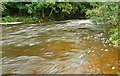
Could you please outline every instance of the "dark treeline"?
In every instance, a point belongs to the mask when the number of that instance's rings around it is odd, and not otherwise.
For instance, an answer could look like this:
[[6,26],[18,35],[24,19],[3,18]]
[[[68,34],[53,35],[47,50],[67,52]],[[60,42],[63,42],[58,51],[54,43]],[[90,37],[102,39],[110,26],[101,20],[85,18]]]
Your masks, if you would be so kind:
[[86,18],[86,14],[84,13],[88,10],[86,9],[90,9],[94,6],[89,3],[85,2],[81,3],[76,2],[72,3],[74,2],[15,2],[17,3],[13,2],[9,2],[7,3],[3,3],[4,8],[5,6],[2,16],[4,17],[9,15],[10,16],[28,16],[40,18],[46,18],[58,20],[69,19],[74,19],[78,18],[76,19]]

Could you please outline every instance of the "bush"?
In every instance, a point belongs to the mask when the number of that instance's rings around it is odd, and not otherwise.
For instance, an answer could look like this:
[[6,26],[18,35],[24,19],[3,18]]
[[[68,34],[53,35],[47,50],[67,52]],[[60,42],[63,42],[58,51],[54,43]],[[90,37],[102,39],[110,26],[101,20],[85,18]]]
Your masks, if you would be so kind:
[[39,19],[35,17],[17,17],[5,16],[7,17],[3,17],[2,20],[5,22],[17,22],[30,23],[35,23],[39,22]]
[[117,29],[112,29],[113,34],[111,36],[112,40],[115,41],[120,39],[120,35],[119,31],[120,29],[116,28]]
[[118,4],[116,3],[99,3],[100,4],[96,4],[98,5],[96,6],[92,9],[87,11],[86,13],[87,17],[92,19],[98,22],[107,22],[112,24],[113,25],[117,25],[118,21]]
[[5,16],[7,17],[3,17],[2,20],[5,22],[14,22],[15,20],[15,19],[9,16]]
[[[117,41],[117,43],[120,39],[120,35],[119,31],[120,29],[117,28],[120,27],[119,22],[119,18],[118,17],[119,9],[118,11],[119,8],[118,3],[113,2],[115,3],[110,2],[112,3],[107,2],[109,3],[105,2],[107,3],[92,3],[93,7],[93,8],[88,10],[86,13],[87,17],[91,19],[96,22],[109,23],[112,25],[111,31],[112,31],[111,37],[112,41]],[[114,26],[116,27],[113,27]]]

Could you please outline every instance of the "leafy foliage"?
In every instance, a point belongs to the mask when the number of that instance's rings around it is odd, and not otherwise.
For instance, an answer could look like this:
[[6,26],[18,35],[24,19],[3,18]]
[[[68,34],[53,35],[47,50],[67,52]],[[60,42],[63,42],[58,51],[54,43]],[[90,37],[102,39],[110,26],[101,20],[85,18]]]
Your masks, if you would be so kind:
[[112,34],[111,38],[112,36],[112,40],[115,40],[120,39],[120,34],[119,36],[120,30],[119,32],[120,29],[118,28],[113,29],[111,30],[113,34]]
[[89,8],[90,4],[91,3],[85,3],[87,2],[83,3],[69,2],[15,2],[17,3],[13,2],[6,2],[8,3],[3,3],[3,7],[4,6],[7,8],[4,10],[2,15],[5,16],[9,16],[7,15],[13,16],[17,16],[24,15],[41,18],[60,19],[58,20],[69,18],[77,18],[75,17],[79,18],[83,17],[85,18],[86,7],[87,8]]
[[111,23],[109,24],[116,26],[114,27],[113,28],[112,30],[111,28],[112,33],[111,37],[112,41],[117,41],[117,43],[119,39],[120,41],[120,34],[119,29],[120,31],[119,27],[120,27],[118,15],[119,13],[119,8],[118,3],[114,3],[110,2],[112,3],[92,3],[92,4],[94,8],[92,8],[92,9],[87,11],[86,13],[87,17],[92,19],[94,21],[98,22]]
[[5,22],[10,22],[15,20],[11,17],[9,16],[8,16],[4,17],[1,19]]
[[93,19],[93,20],[101,22],[106,22],[114,24],[112,25],[117,25],[118,21],[118,4],[116,3],[98,3],[100,4],[93,3],[94,8],[92,10],[88,10],[86,13],[88,17],[89,18]]
[[39,19],[35,17],[13,17],[7,16],[2,18],[4,22],[19,22],[30,23],[34,23],[39,22]]

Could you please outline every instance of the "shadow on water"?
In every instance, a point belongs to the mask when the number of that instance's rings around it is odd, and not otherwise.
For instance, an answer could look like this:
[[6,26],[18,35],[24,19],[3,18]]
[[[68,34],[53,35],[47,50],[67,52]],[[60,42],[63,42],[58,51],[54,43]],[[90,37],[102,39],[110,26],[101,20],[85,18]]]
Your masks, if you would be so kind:
[[2,51],[3,59],[2,57],[3,74],[11,74],[15,73],[22,74],[72,74],[117,74],[118,72],[118,49],[113,47],[113,45],[108,39],[109,34],[108,34],[103,30],[99,30],[97,26],[97,30],[94,28],[92,23],[90,23],[86,25],[81,24],[80,20],[72,20],[70,21],[65,23],[59,24],[61,23],[55,24],[47,24],[43,26],[37,25],[25,24],[21,25],[5,26],[1,27],[3,28],[2,37],[3,37],[1,42],[2,44]]

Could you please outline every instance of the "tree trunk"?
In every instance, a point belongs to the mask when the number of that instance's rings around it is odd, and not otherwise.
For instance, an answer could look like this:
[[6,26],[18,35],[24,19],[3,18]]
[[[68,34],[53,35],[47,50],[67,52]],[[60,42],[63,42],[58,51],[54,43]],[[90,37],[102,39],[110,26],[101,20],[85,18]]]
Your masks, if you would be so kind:
[[44,18],[45,17],[44,12],[44,7],[42,10],[42,18]]
[[53,10],[52,8],[51,11],[49,15],[49,19],[51,17]]

